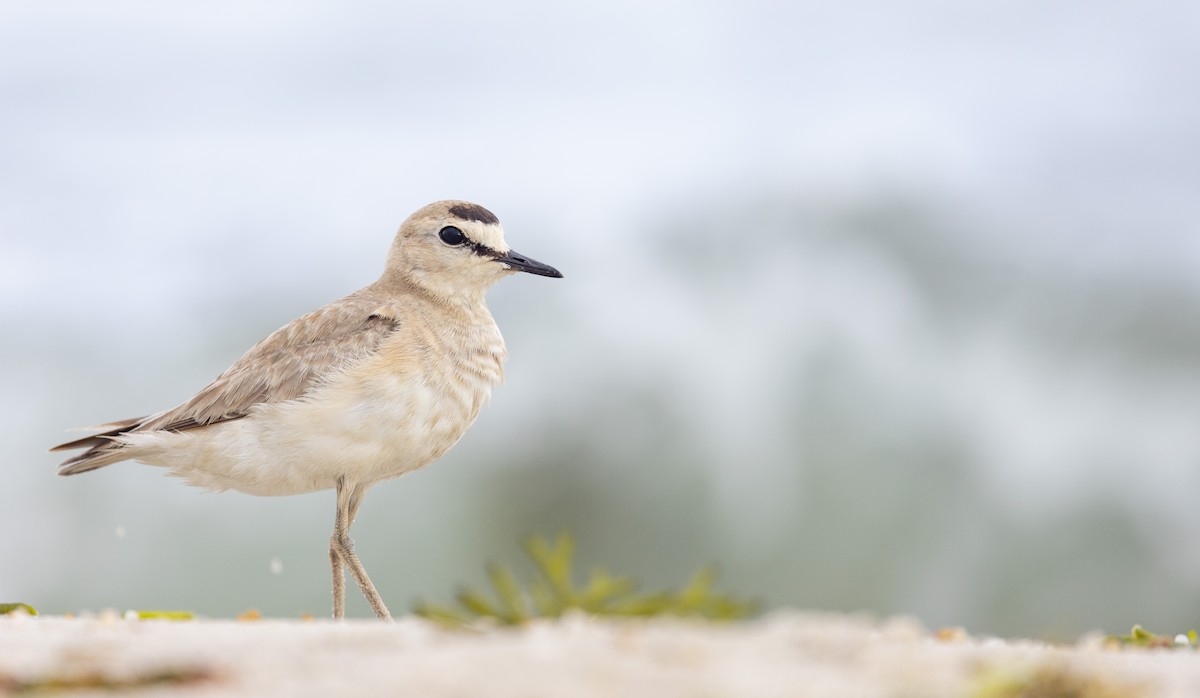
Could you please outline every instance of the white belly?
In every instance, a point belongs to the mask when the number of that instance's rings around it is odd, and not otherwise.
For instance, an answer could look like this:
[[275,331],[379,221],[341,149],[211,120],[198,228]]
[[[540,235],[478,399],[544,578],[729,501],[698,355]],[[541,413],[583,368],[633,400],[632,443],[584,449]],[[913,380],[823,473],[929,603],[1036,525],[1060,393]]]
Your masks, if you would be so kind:
[[353,483],[371,483],[400,475],[432,463],[456,443],[475,420],[495,381],[479,375],[464,375],[449,366],[446,380],[433,379],[439,371],[392,375],[352,370],[337,376],[295,401],[255,405],[247,417],[179,433],[154,432],[130,434],[124,438],[137,460],[167,468],[193,485],[215,490],[231,489],[257,495],[288,495],[333,488],[339,476]]

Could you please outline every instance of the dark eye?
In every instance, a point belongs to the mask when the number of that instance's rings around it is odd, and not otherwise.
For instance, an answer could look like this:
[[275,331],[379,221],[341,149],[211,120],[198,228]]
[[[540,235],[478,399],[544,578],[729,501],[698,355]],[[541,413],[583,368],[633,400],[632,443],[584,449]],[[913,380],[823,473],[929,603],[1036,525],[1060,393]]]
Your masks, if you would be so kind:
[[465,236],[459,228],[451,226],[443,227],[439,232],[439,237],[447,245],[455,246],[463,244],[466,240]]

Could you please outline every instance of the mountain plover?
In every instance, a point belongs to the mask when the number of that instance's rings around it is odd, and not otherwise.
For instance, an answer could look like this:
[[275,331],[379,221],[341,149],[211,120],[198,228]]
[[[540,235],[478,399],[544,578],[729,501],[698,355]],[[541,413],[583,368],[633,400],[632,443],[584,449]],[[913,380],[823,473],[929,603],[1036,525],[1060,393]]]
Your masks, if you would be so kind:
[[485,302],[485,292],[500,279],[517,271],[561,279],[558,270],[510,250],[496,215],[478,205],[461,201],[440,201],[419,209],[401,225],[389,252],[382,278],[362,289],[291,322],[262,340],[205,388],[179,406],[152,415],[100,425],[100,433],[56,446],[53,450],[87,449],[63,463],[59,475],[74,475],[128,459],[163,467],[189,484],[213,490],[236,490],[256,495],[289,495],[335,488],[337,507],[329,554],[333,572],[333,617],[344,617],[345,569],[349,569],[377,616],[388,620],[391,616],[355,553],[349,530],[368,487],[430,464],[455,444],[474,421],[493,387],[502,380],[506,346]]

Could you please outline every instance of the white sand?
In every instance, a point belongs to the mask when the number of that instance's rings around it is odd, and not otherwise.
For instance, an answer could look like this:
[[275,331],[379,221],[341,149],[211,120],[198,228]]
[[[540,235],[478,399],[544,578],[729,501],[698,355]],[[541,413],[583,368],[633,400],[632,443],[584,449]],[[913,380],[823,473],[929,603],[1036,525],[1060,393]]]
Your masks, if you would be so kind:
[[962,637],[938,638],[908,619],[874,622],[858,618],[777,613],[757,621],[725,625],[685,621],[613,621],[575,617],[513,629],[451,631],[411,617],[394,623],[272,620],[253,622],[199,620],[182,622],[122,620],[114,614],[83,618],[0,616],[0,692],[49,684],[121,687],[144,686],[137,695],[186,694],[200,696],[248,695],[335,696],[349,695],[546,697],[581,696],[851,696],[1000,698],[1024,695],[1122,696],[1200,696],[1200,654],[1190,649],[1139,650],[1106,648],[1099,640],[1086,640],[1073,647]]

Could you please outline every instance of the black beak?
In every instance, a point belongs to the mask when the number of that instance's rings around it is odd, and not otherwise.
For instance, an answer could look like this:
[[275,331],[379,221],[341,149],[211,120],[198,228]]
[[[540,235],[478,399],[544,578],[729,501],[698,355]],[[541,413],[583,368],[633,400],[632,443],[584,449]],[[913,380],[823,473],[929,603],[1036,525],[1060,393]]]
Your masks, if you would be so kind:
[[557,269],[510,250],[509,252],[497,258],[497,261],[504,263],[514,270],[554,278],[562,278],[563,276]]

